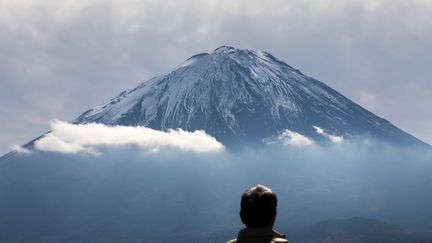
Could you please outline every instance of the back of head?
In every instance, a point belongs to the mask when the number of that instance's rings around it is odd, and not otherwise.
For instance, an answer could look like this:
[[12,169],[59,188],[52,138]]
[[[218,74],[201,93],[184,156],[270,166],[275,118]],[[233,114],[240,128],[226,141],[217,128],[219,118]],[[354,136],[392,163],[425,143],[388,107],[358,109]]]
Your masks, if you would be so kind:
[[269,188],[261,185],[256,186],[246,190],[243,194],[241,200],[241,212],[240,212],[243,223],[248,227],[265,227],[273,224],[276,216],[277,200],[276,194]]

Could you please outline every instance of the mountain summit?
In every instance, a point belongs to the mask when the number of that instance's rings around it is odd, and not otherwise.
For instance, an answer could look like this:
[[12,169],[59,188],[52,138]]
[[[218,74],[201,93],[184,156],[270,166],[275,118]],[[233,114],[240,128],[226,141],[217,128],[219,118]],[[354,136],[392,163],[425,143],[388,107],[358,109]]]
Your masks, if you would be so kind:
[[225,144],[260,144],[267,138],[276,136],[287,129],[295,132],[314,140],[323,140],[323,131],[329,134],[350,138],[364,135],[395,144],[424,144],[424,143],[358,105],[323,83],[302,73],[266,52],[235,48],[228,46],[222,46],[210,53],[202,53],[193,56],[167,74],[155,77],[132,89],[124,91],[107,103],[87,111],[73,121],[78,124],[94,122],[115,125],[140,125],[160,130],[179,128],[190,131],[203,130]]

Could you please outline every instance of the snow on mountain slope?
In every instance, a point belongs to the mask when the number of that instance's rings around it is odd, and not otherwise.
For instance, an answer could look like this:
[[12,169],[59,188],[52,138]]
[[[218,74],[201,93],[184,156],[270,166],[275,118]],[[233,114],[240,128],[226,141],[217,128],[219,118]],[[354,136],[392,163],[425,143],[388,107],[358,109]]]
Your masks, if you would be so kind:
[[211,53],[204,53],[193,56],[167,74],[152,78],[133,89],[124,91],[107,103],[87,111],[74,120],[74,123],[86,123],[95,122],[113,125],[141,125],[156,129],[165,130],[172,128],[180,128],[191,131],[196,130],[204,130],[209,134],[226,144],[260,144],[266,138],[278,135],[286,129],[293,131],[315,140],[324,140],[323,135],[317,133],[313,126],[319,127],[334,135],[349,138],[364,135],[396,144],[425,144],[419,140],[396,127],[387,121],[371,113],[318,80],[309,77],[266,52],[238,49],[222,45]]

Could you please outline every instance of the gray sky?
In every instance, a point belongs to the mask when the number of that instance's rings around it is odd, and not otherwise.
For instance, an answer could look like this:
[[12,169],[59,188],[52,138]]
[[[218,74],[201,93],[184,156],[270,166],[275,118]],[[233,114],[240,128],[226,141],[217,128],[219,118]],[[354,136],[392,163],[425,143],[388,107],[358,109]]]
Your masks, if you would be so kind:
[[424,0],[303,0],[205,0],[146,1],[130,0],[0,0],[0,153],[8,152],[10,144],[23,144],[49,129],[49,119],[72,120],[87,109],[106,101],[125,89],[131,88],[153,76],[164,73],[196,53],[209,52],[222,45],[230,45],[241,48],[267,51],[306,74],[320,80],[366,108],[426,142],[432,143],[432,19],[432,1]]

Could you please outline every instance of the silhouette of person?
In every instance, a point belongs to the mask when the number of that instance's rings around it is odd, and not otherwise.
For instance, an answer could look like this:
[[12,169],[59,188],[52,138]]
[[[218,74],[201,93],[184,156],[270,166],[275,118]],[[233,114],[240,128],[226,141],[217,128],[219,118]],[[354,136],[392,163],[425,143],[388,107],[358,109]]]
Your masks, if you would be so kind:
[[241,204],[240,217],[241,221],[246,227],[239,232],[237,238],[229,241],[226,243],[287,243],[285,236],[273,230],[277,212],[277,195],[269,188],[262,185],[258,185],[246,190],[241,197]]

